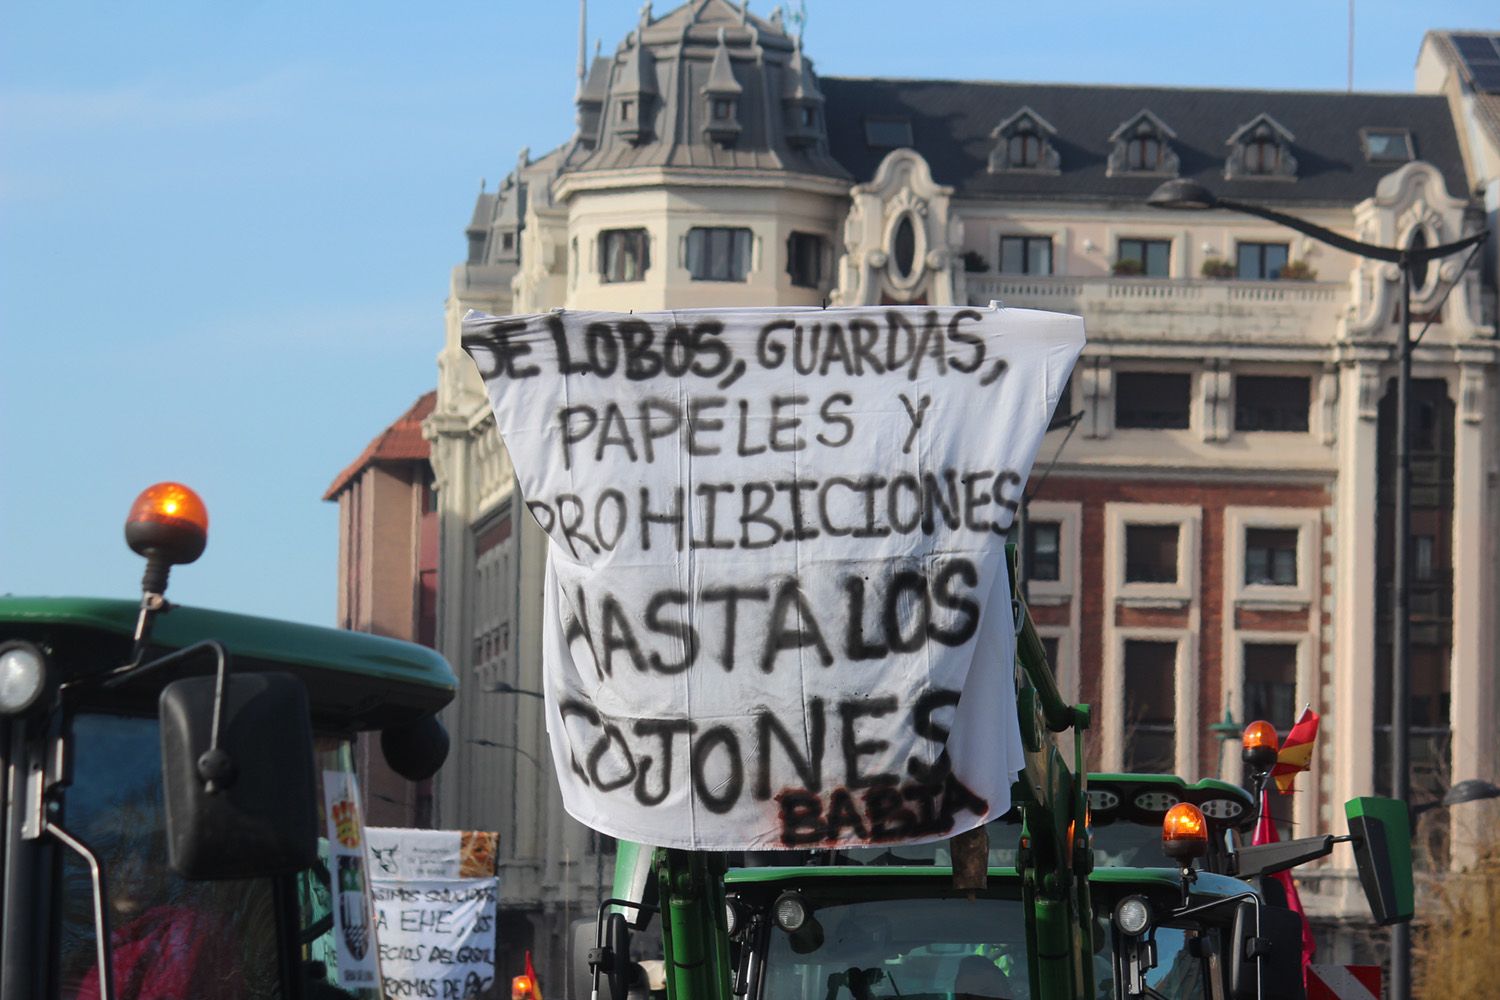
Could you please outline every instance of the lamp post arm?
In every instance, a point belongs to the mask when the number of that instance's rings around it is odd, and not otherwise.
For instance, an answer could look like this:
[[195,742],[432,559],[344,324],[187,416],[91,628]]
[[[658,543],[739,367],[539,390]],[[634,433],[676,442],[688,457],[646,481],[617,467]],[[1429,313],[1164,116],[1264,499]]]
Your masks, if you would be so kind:
[[1489,235],[1489,230],[1481,230],[1466,237],[1450,243],[1416,249],[1407,251],[1410,257],[1414,262],[1428,261],[1448,256],[1462,250],[1483,242]]
[[[1319,241],[1362,257],[1400,264],[1404,250],[1370,244],[1355,240],[1302,219],[1259,206],[1221,198],[1216,200],[1214,207],[1223,208],[1266,219],[1307,235]],[[1422,256],[1438,256],[1437,250],[1450,254],[1455,247],[1467,246],[1476,239],[1470,237],[1459,243],[1430,248],[1432,253],[1423,252]]]

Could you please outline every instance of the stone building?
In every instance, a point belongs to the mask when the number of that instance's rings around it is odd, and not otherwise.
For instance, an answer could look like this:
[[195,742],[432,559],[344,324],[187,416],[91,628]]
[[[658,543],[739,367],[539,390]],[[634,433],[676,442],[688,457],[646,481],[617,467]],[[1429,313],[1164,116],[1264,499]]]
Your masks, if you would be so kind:
[[[547,754],[539,691],[542,534],[522,508],[477,375],[458,343],[463,313],[839,303],[1005,304],[1083,314],[1090,339],[1052,430],[1037,465],[1056,464],[1031,499],[1025,553],[1032,607],[1068,694],[1096,705],[1095,756],[1101,768],[1173,769],[1187,778],[1240,773],[1207,728],[1225,713],[1288,725],[1305,703],[1324,715],[1318,758],[1285,817],[1301,832],[1338,826],[1342,800],[1382,786],[1390,565],[1393,348],[1399,289],[1396,272],[1250,217],[1218,211],[1170,216],[1144,204],[1162,180],[1181,177],[1381,245],[1448,242],[1483,226],[1486,205],[1470,194],[1483,176],[1493,217],[1495,161],[1475,154],[1474,81],[1453,82],[1448,35],[1429,36],[1419,74],[1425,94],[1370,94],[819,78],[787,26],[721,0],[695,0],[657,18],[649,10],[613,53],[579,66],[576,134],[537,159],[524,153],[498,190],[481,194],[468,228],[468,259],[453,269],[435,407],[427,420],[439,523],[437,641],[464,685],[450,719],[456,749],[435,790],[440,825],[500,829],[506,904],[554,980],[560,975],[566,921],[590,911],[608,867],[606,845],[563,815]],[[1459,274],[1458,261],[1441,261],[1421,275],[1412,305],[1425,332],[1415,353],[1412,715],[1417,796],[1435,796],[1450,779],[1495,777],[1497,379],[1492,267]],[[1310,909],[1332,926],[1362,912],[1347,856],[1306,878]]]

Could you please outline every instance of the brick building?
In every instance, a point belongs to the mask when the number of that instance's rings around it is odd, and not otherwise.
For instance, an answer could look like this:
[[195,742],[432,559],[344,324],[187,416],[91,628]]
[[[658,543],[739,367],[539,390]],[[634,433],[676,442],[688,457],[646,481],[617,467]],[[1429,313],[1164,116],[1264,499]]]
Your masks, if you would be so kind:
[[[422,435],[422,423],[434,409],[436,392],[428,392],[372,441],[354,462],[339,473],[322,498],[340,505],[338,627],[382,635],[433,646],[436,620],[437,528],[428,443]],[[368,822],[377,826],[426,827],[433,824],[431,781],[412,783],[397,776],[386,764],[377,739],[365,733],[356,744],[357,769],[362,781]]]

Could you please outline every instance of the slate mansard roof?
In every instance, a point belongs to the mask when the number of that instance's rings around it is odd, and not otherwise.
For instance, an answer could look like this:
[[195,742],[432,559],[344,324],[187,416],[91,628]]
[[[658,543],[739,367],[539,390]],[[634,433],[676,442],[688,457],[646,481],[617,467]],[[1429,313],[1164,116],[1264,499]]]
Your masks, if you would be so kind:
[[[1146,110],[1171,130],[1170,146],[1180,158],[1180,177],[1199,181],[1223,196],[1269,203],[1353,204],[1373,194],[1378,180],[1400,166],[1400,161],[1366,159],[1361,129],[1404,129],[1410,133],[1416,159],[1430,162],[1442,172],[1451,195],[1466,196],[1467,183],[1458,140],[1445,98],[1433,95],[1211,89],[821,77],[831,154],[859,181],[868,181],[890,149],[867,143],[866,119],[909,121],[913,146],[927,161],[937,182],[955,187],[958,197],[1104,201],[1139,204],[1165,179],[1161,176],[1108,176],[1111,134]],[[1297,161],[1296,179],[1225,179],[1228,139],[1243,126],[1264,113],[1294,136],[1290,151]],[[1057,172],[989,172],[994,129],[1025,107],[1056,130],[1047,136],[1060,155]]]

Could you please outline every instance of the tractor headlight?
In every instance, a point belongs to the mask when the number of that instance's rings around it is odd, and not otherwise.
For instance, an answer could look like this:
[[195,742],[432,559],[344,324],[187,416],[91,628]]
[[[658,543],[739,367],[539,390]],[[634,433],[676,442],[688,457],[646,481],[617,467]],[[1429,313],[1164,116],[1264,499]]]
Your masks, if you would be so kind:
[[45,686],[47,678],[47,661],[40,649],[30,643],[22,642],[10,642],[0,645],[0,715],[18,715],[29,709],[39,698]]
[[1151,925],[1152,911],[1150,904],[1144,897],[1137,895],[1124,897],[1116,906],[1113,917],[1116,927],[1125,935],[1135,937],[1146,931]]
[[774,903],[773,911],[776,922],[786,932],[797,932],[808,922],[809,909],[805,900],[799,892],[789,891],[781,894]]

